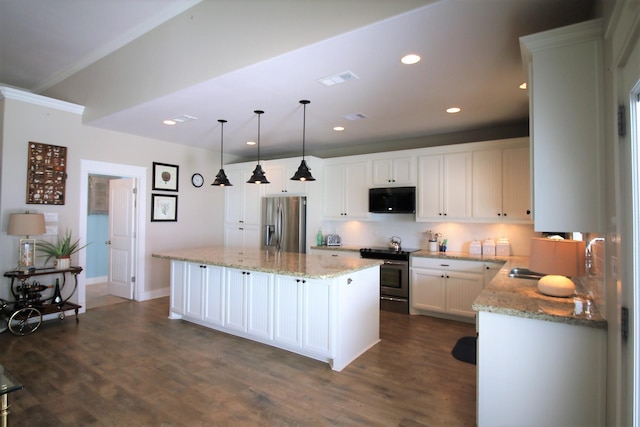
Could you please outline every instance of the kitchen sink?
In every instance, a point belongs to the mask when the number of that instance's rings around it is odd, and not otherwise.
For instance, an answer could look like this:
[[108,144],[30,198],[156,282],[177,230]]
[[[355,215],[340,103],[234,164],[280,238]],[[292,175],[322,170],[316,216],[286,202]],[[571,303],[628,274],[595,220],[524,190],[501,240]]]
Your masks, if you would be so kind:
[[510,270],[509,277],[523,279],[532,279],[537,280],[546,275],[544,274],[535,272],[525,268],[521,268],[517,267]]

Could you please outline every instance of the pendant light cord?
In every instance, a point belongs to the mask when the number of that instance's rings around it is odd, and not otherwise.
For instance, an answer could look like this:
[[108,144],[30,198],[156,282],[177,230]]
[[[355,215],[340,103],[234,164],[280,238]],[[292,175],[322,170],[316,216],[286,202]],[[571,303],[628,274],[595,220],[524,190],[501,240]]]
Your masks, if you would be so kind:
[[306,129],[306,109],[307,103],[303,103],[303,154],[302,158],[304,161],[305,157],[305,149]]

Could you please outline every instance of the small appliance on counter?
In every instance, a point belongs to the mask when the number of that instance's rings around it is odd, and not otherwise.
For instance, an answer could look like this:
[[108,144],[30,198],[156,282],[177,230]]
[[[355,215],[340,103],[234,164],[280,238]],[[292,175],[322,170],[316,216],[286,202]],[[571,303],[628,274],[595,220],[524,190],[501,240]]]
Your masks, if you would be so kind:
[[330,234],[326,235],[326,245],[329,246],[341,246],[341,239],[339,235],[337,234]]

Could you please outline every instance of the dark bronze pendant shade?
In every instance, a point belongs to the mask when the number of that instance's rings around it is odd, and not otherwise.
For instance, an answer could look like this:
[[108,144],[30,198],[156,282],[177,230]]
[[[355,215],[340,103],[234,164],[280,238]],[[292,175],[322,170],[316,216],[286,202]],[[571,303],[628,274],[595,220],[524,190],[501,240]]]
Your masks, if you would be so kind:
[[260,164],[260,116],[265,112],[261,110],[255,110],[254,113],[258,115],[258,138],[257,142],[258,148],[258,163],[252,174],[251,178],[246,183],[261,184],[268,184],[270,183],[267,179],[263,170]]
[[306,106],[311,102],[308,100],[300,100],[299,103],[303,105],[303,143],[302,160],[300,165],[291,180],[302,181],[315,181],[315,178],[311,174],[310,169],[306,163],[305,158],[305,148],[306,126]]
[[228,121],[223,119],[219,119],[218,121],[221,125],[221,166],[220,170],[216,176],[216,178],[211,185],[214,186],[233,186],[228,179],[225,172],[223,168],[223,132],[224,124]]

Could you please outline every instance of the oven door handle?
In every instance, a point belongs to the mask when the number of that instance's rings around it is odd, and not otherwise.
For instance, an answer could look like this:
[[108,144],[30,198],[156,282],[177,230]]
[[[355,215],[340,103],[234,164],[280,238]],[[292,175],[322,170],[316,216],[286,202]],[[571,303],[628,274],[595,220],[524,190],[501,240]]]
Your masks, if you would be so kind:
[[405,261],[396,261],[384,260],[383,263],[385,265],[394,265],[403,266],[407,265],[407,262]]
[[385,296],[381,296],[380,299],[386,301],[402,302],[406,302],[407,300],[408,299],[402,298],[397,298]]

